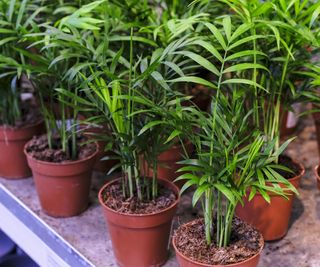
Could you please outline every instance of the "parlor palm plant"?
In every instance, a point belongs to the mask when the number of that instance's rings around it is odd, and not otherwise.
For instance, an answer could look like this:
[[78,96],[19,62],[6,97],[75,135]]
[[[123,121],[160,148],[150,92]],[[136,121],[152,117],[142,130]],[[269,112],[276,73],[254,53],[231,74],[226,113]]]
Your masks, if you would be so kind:
[[252,40],[252,46],[256,49],[268,55],[268,57],[260,57],[254,56],[254,62],[258,62],[265,66],[270,72],[262,74],[259,70],[255,70],[252,79],[262,85],[268,90],[261,90],[261,88],[255,87],[250,98],[251,106],[255,106],[254,124],[264,131],[265,136],[271,140],[275,137],[275,150],[280,146],[280,131],[286,121],[284,116],[286,111],[290,110],[292,104],[304,100],[304,92],[308,91],[308,80],[304,80],[304,66],[311,63],[313,55],[316,54],[319,48],[319,35],[318,22],[320,3],[312,1],[306,1],[302,4],[301,1],[229,1],[223,1],[233,12],[233,18],[240,21],[239,23],[253,23],[252,30],[255,34],[264,35],[268,35],[272,34],[277,38],[272,38],[267,41],[263,39]]
[[[41,22],[39,15],[43,10],[40,6],[38,1],[3,0],[0,4],[0,83],[1,87],[0,94],[0,149],[2,155],[0,159],[0,175],[7,178],[22,178],[30,176],[31,172],[27,164],[26,159],[23,153],[23,146],[32,136],[41,132],[42,128],[41,124],[42,120],[36,102],[32,86],[30,86],[30,75],[38,68],[31,63],[32,58],[37,58],[36,54],[30,57],[31,53],[28,50],[28,42],[25,34],[38,32],[38,27],[37,23]],[[27,99],[22,99],[22,93],[28,91],[29,95]]]
[[[169,236],[171,222],[179,199],[178,190],[173,184],[165,181],[158,181],[155,176],[151,178],[141,176],[139,164],[141,154],[150,155],[144,152],[147,142],[155,140],[146,137],[144,127],[152,116],[145,111],[155,106],[153,95],[148,89],[147,81],[152,79],[154,83],[158,83],[157,89],[152,89],[157,93],[168,89],[168,97],[163,99],[164,105],[175,96],[156,70],[162,60],[162,51],[156,50],[152,56],[145,58],[145,48],[141,52],[139,48],[149,44],[149,50],[154,46],[153,42],[136,35],[136,29],[132,28],[128,35],[126,28],[122,28],[122,24],[117,24],[117,14],[105,14],[103,6],[107,1],[96,1],[61,19],[55,27],[47,27],[54,45],[47,44],[45,49],[49,51],[53,48],[63,52],[53,60],[50,67],[58,67],[54,70],[59,72],[59,63],[66,64],[70,60],[73,64],[63,77],[66,82],[79,85],[77,92],[64,88],[58,89],[58,93],[63,99],[63,103],[78,111],[88,111],[95,116],[86,119],[86,123],[98,124],[103,121],[109,130],[104,134],[111,144],[109,148],[113,149],[121,163],[113,168],[121,167],[121,178],[108,184],[101,189],[99,196],[108,224],[117,216],[118,223],[109,228],[118,261],[125,265],[146,266],[164,261],[167,255],[167,244]],[[130,233],[134,228],[139,227],[139,244],[136,243],[136,239],[123,241],[119,244],[118,235],[113,233],[113,228],[118,227],[120,223],[122,231]],[[142,236],[142,229],[151,223],[154,230],[154,238],[158,241]],[[94,7],[95,20],[90,19],[93,13],[80,14],[80,10],[87,10]],[[123,243],[131,246],[129,255]],[[121,46],[115,44],[114,40],[121,42]],[[99,15],[105,19],[101,23]],[[152,147],[155,143],[147,143]],[[146,253],[146,249],[150,249],[150,253]],[[127,252],[122,256],[122,250]],[[151,222],[151,217],[156,219]],[[160,201],[160,205],[154,205]],[[80,21],[87,23],[76,23]]]
[[[287,142],[276,150],[272,150],[275,140],[267,142],[258,128],[254,131],[248,132],[255,110],[251,107],[247,113],[245,97],[248,93],[248,88],[252,87],[267,91],[266,87],[251,79],[254,72],[258,70],[265,73],[269,71],[264,65],[255,61],[255,57],[267,57],[264,53],[251,46],[253,40],[277,38],[273,35],[265,35],[251,34],[252,24],[247,22],[234,26],[230,17],[226,16],[216,24],[205,21],[201,22],[204,35],[189,36],[183,45],[179,46],[175,52],[191,59],[202,67],[214,74],[214,80],[208,80],[195,76],[182,76],[169,82],[196,82],[210,88],[215,91],[211,107],[211,112],[207,114],[190,108],[190,112],[195,119],[194,125],[199,125],[199,132],[190,137],[196,148],[195,152],[196,158],[180,162],[190,166],[182,167],[179,171],[188,171],[193,173],[182,174],[178,180],[187,179],[182,191],[193,185],[197,188],[193,196],[193,204],[196,204],[201,198],[204,211],[205,238],[208,246],[213,244],[217,247],[227,247],[230,243],[232,224],[237,204],[242,203],[247,191],[251,189],[249,197],[250,201],[258,192],[267,202],[271,201],[268,192],[287,197],[288,192],[296,192],[295,188],[277,172],[288,169],[273,163],[289,143]],[[279,183],[285,185],[285,189],[279,187]],[[218,265],[225,262],[213,262]]]
[[[280,155],[287,145],[287,142],[281,146],[278,151],[272,153],[271,158],[269,153],[273,148],[272,143],[267,143],[260,131],[249,131],[249,120],[253,112],[247,113],[242,95],[242,90],[234,86],[232,94],[226,95],[222,92],[212,100],[212,107],[216,112],[209,114],[202,113],[195,109],[188,111],[192,119],[199,127],[199,132],[190,137],[196,148],[194,157],[180,163],[186,165],[179,170],[190,172],[182,175],[177,179],[187,180],[181,192],[192,186],[196,187],[192,200],[194,206],[200,201],[204,216],[204,222],[194,227],[201,227],[201,238],[206,239],[206,246],[199,237],[194,240],[192,236],[187,236],[192,241],[187,241],[183,237],[188,230],[188,226],[182,226],[176,233],[174,239],[174,245],[177,251],[178,258],[181,265],[181,253],[188,258],[192,254],[190,262],[210,264],[228,264],[240,262],[249,258],[238,256],[237,260],[231,257],[229,261],[225,259],[229,258],[227,254],[218,261],[213,251],[223,248],[237,247],[238,238],[236,232],[235,211],[238,203],[242,203],[249,189],[251,190],[249,198],[252,199],[256,193],[260,193],[267,199],[270,192],[280,195],[286,198],[290,191],[296,192],[295,188],[284,178],[276,172],[283,167],[273,163],[274,159]],[[253,256],[262,249],[261,236],[257,239],[259,245],[252,250],[250,255]],[[202,253],[196,253],[201,249],[214,254],[201,256]],[[279,187],[278,183],[286,184],[286,189]],[[222,250],[216,253],[225,253],[229,250]],[[196,251],[188,251],[190,246]]]
[[[0,75],[0,83],[2,88],[1,92],[0,111],[0,124],[4,124],[13,127],[20,123],[23,118],[21,94],[22,92],[22,77],[30,76],[30,74],[37,68],[31,63],[32,57],[25,56],[28,54],[28,41],[24,34],[39,32],[38,24],[42,22],[38,15],[44,10],[38,5],[38,1],[27,1],[5,0],[0,3]],[[35,59],[38,56],[34,55]]]
[[[232,17],[240,23],[247,22],[253,23],[252,32],[261,35],[273,34],[275,38],[252,40],[252,46],[257,50],[269,56],[265,57],[255,57],[253,61],[263,65],[270,71],[266,73],[255,69],[252,78],[267,90],[253,86],[248,98],[248,108],[254,107],[253,125],[263,131],[265,138],[272,142],[275,151],[281,146],[281,129],[286,128],[286,111],[290,110],[292,104],[298,102],[305,101],[305,96],[309,94],[309,80],[304,78],[305,66],[311,63],[312,56],[319,49],[319,31],[317,26],[320,6],[318,2],[310,1],[265,1],[224,1],[233,11]],[[288,208],[285,214],[276,208],[282,201],[275,196],[271,196],[273,205],[264,206],[265,219],[256,219],[251,215],[259,212],[252,207],[257,206],[261,209],[262,205],[257,204],[259,196],[253,202],[245,204],[244,208],[238,210],[238,214],[244,219],[258,227],[263,233],[266,240],[274,240],[283,237],[286,233],[292,206],[293,196],[290,196],[288,201],[282,203]],[[291,173],[281,173],[298,189],[300,179],[304,172],[303,166],[280,154],[273,162],[283,164],[291,169]],[[268,227],[262,225],[268,220]]]
[[[96,142],[91,142],[86,136],[82,135],[77,123],[79,110],[75,108],[81,101],[79,94],[81,80],[77,74],[81,70],[90,70],[88,60],[91,50],[86,45],[93,41],[93,30],[97,30],[103,23],[103,19],[89,19],[94,15],[98,14],[103,15],[98,10],[103,1],[97,1],[82,6],[77,11],[54,22],[42,24],[40,33],[34,34],[27,34],[28,38],[37,40],[31,45],[39,47],[41,54],[40,58],[45,60],[34,62],[39,69],[34,75],[33,83],[37,90],[46,126],[46,135],[36,137],[26,144],[25,152],[34,177],[41,205],[44,211],[52,217],[68,217],[76,215],[84,211],[88,205],[91,177],[98,150]],[[65,93],[73,95],[70,107]],[[67,204],[55,201],[60,198],[68,198]],[[80,34],[86,35],[88,38],[79,38]],[[82,53],[78,53],[81,49]]]

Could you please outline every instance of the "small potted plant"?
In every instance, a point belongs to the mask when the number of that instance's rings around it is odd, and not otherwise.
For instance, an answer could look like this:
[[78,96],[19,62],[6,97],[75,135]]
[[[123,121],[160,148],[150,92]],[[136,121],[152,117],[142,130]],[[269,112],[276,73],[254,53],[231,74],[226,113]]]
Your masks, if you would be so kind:
[[[39,95],[41,109],[45,121],[46,131],[45,135],[35,137],[26,144],[24,151],[33,174],[37,191],[43,211],[52,217],[68,217],[78,215],[88,207],[92,172],[97,157],[98,149],[97,144],[88,138],[79,128],[78,118],[79,114],[78,104],[81,99],[79,95],[80,82],[77,75],[73,80],[71,72],[76,68],[83,56],[74,52],[71,40],[61,40],[61,35],[68,34],[66,28],[58,29],[47,25],[46,31],[42,32],[43,39],[42,55],[49,64],[43,66],[36,76],[34,83]],[[81,15],[89,13],[93,10],[84,6],[76,11]],[[70,101],[65,95],[73,95]]]
[[146,140],[139,132],[143,129],[143,116],[137,116],[144,107],[152,108],[153,102],[144,97],[133,87],[134,79],[132,67],[128,72],[129,80],[112,80],[107,84],[102,76],[89,84],[89,88],[97,94],[105,103],[108,108],[105,114],[110,120],[114,142],[114,148],[120,159],[121,173],[119,178],[104,185],[99,192],[99,198],[110,233],[116,259],[121,266],[159,266],[166,261],[168,254],[168,244],[172,221],[179,201],[179,190],[171,181],[157,179],[156,174],[151,177],[146,177],[140,174],[140,155],[154,157],[143,152]]
[[[274,151],[278,151],[280,144],[280,103],[283,87],[279,86],[281,80],[284,87],[283,76],[278,79],[267,78],[271,73],[268,63],[275,64],[266,57],[267,53],[259,49],[270,42],[269,46],[275,48],[271,51],[277,51],[277,43],[281,43],[279,35],[274,33],[268,26],[266,21],[259,21],[260,24],[253,24],[226,16],[223,21],[215,22],[223,25],[223,29],[219,29],[214,23],[202,22],[205,26],[201,32],[197,32],[197,37],[185,41],[186,45],[180,45],[178,53],[182,54],[192,59],[202,67],[210,71],[216,77],[210,81],[197,77],[181,77],[173,80],[179,82],[197,82],[214,89],[227,88],[234,84],[246,85],[246,93],[242,96],[246,98],[245,105],[248,109],[248,113],[252,112],[251,127],[262,131],[266,139],[274,147]],[[287,231],[294,194],[289,195],[287,199],[270,192],[272,202],[269,195],[262,195],[259,191],[251,201],[247,198],[244,208],[238,205],[237,214],[256,226],[263,234],[266,240],[272,240],[282,237]],[[298,187],[299,181],[304,172],[304,167],[289,160],[289,165],[280,167],[278,175],[291,178],[294,186]],[[263,206],[264,212],[252,217],[253,211],[249,207],[255,207],[257,199]],[[280,164],[286,164],[287,157],[271,157],[274,152],[270,151],[270,157],[275,165]],[[230,4],[235,10],[234,14],[242,14],[247,7],[241,3],[237,3],[240,7]],[[276,201],[286,208],[285,214],[277,209],[280,205],[273,205]],[[254,31],[253,26],[257,25],[260,32]],[[266,3],[266,11],[270,9]],[[288,50],[284,48],[284,52],[288,54]],[[260,225],[254,222],[262,222]],[[271,101],[266,101],[267,97]],[[269,174],[267,170],[265,175]],[[276,227],[268,227],[271,225]]]
[[[145,118],[151,116],[145,111],[155,106],[149,93],[145,81],[151,78],[157,68],[159,60],[155,57],[153,64],[145,68],[137,68],[145,62],[139,58],[135,61],[134,52],[141,44],[134,34],[133,28],[128,36],[122,36],[122,48],[109,46],[109,42],[114,36],[107,31],[102,31],[99,47],[92,46],[93,58],[85,63],[88,68],[84,67],[77,70],[74,77],[79,81],[79,94],[69,90],[59,90],[65,101],[69,103],[72,108],[87,106],[91,111],[95,111],[96,116],[85,120],[93,125],[101,123],[102,116],[109,132],[99,133],[100,137],[107,140],[119,161],[111,170],[122,169],[117,179],[110,181],[103,186],[99,193],[99,198],[110,234],[116,259],[121,266],[158,266],[164,263],[168,255],[168,246],[172,220],[179,201],[179,190],[171,181],[157,179],[156,174],[151,177],[146,177],[140,173],[140,155],[144,155],[150,158],[154,156],[144,152],[146,140],[142,130],[145,125]],[[92,37],[98,35],[89,28],[84,30],[87,37],[86,42],[92,42]],[[82,35],[74,31],[74,27],[68,27],[72,31],[68,37],[82,40]],[[106,47],[109,53],[102,53],[101,47]],[[68,18],[62,18],[64,25],[68,22]],[[108,21],[113,21],[111,16]],[[88,51],[85,47],[82,51]]]
[[0,2],[0,82],[1,86],[0,99],[0,149],[1,153],[0,160],[0,176],[5,178],[12,179],[31,177],[31,171],[28,166],[23,150],[24,144],[35,135],[40,134],[43,129],[43,121],[34,96],[34,91],[28,79],[35,68],[30,63],[30,59],[28,51],[28,44],[23,34],[37,32],[37,27],[33,26],[39,21],[37,9],[39,6],[28,3],[26,4],[21,1],[13,1],[5,0]]
[[[191,139],[196,148],[195,157],[181,162],[181,164],[187,165],[179,170],[190,172],[177,178],[187,180],[181,192],[193,185],[196,189],[192,198],[193,205],[201,201],[204,217],[182,225],[176,230],[172,240],[180,266],[257,266],[264,243],[261,233],[251,226],[235,216],[235,211],[237,204],[242,202],[247,190],[251,189],[250,200],[258,192],[264,195],[271,192],[285,197],[290,192],[276,185],[280,182],[284,183],[290,190],[294,190],[288,181],[276,173],[277,167],[271,162],[269,152],[272,147],[265,142],[262,134],[257,131],[250,131],[249,117],[244,106],[244,99],[240,97],[242,89],[232,86],[232,92],[219,92],[212,102],[213,111],[208,115],[195,110],[189,112],[199,127],[199,133],[193,135]],[[286,144],[271,156],[277,156]],[[265,170],[271,171],[269,176],[263,174]]]

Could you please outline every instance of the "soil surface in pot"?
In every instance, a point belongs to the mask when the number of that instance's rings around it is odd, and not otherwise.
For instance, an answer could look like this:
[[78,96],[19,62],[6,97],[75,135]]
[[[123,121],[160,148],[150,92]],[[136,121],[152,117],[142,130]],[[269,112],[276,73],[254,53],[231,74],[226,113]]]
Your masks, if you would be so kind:
[[289,172],[282,170],[278,170],[276,171],[284,177],[284,178],[289,179],[297,176],[301,173],[301,169],[299,165],[294,162],[290,157],[283,155],[282,154],[279,158],[279,164],[284,166],[290,169],[293,172]]
[[137,197],[129,198],[124,198],[122,188],[120,180],[118,183],[115,183],[107,187],[102,196],[105,204],[110,208],[120,213],[131,214],[151,214],[159,212],[169,207],[176,201],[177,197],[174,192],[170,189],[158,183],[158,196],[155,200],[147,201],[140,201]]
[[175,244],[180,253],[196,262],[211,265],[226,265],[241,262],[250,258],[259,253],[263,245],[263,239],[261,234],[255,229],[238,218],[236,216],[233,221],[230,246],[223,248],[219,248],[213,243],[209,246],[207,245],[205,237],[205,227],[203,219],[194,220],[193,222],[183,225],[177,229],[174,236]]
[[[20,105],[21,111],[21,117],[20,119],[16,121],[14,126],[10,125],[5,125],[8,127],[16,129],[22,128],[39,122],[40,120],[41,122],[42,117],[41,113],[34,100],[30,99],[29,100],[23,101],[22,101]],[[3,122],[0,119],[0,126],[4,126]]]
[[[52,144],[53,149],[50,149],[48,144],[47,135],[43,135],[38,137],[34,137],[29,143],[28,147],[26,149],[29,155],[38,160],[43,161],[55,163],[67,162],[74,161],[68,154],[61,149],[61,142],[60,137],[57,136],[53,137]],[[87,137],[82,136],[78,136],[77,141],[77,146],[78,156],[76,160],[79,160],[87,158],[95,152],[97,148],[95,143],[87,143]],[[71,145],[70,148],[71,151]]]

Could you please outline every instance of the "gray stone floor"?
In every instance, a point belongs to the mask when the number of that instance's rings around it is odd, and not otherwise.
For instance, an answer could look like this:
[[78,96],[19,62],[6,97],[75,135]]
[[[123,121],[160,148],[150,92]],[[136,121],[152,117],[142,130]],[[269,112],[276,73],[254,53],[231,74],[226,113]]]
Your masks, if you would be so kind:
[[[304,127],[300,126],[298,130],[299,136],[290,146],[289,153],[292,157],[304,164],[306,168],[306,173],[302,180],[300,194],[296,199],[294,203],[294,207],[290,224],[290,228],[286,237],[278,242],[267,243],[263,252],[260,262],[259,267],[320,267],[320,255],[319,251],[320,243],[320,192],[317,190],[315,176],[313,172],[313,168],[319,161],[315,136],[315,129],[312,121],[310,117],[303,123]],[[28,206],[49,225],[54,229],[87,258],[98,267],[106,267],[117,266],[114,260],[111,244],[109,237],[97,199],[97,191],[106,180],[102,175],[95,174],[91,193],[89,209],[80,216],[66,219],[55,219],[48,216],[41,211],[35,190],[32,178],[16,181],[8,181],[0,178],[0,182],[4,185]],[[191,196],[187,194],[182,199],[175,221],[175,226],[198,216],[198,211],[190,207],[190,202]],[[170,258],[165,265],[167,267],[174,267],[178,266],[173,253],[171,250]]]

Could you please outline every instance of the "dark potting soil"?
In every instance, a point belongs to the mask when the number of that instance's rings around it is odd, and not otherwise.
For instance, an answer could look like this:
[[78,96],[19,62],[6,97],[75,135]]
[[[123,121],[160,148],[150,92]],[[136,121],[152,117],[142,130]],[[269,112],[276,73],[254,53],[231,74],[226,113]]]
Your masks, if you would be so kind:
[[277,170],[277,172],[287,179],[293,178],[297,176],[301,173],[301,169],[299,165],[293,161],[290,157],[283,155],[282,154],[279,158],[279,164],[284,166],[290,169],[293,172],[289,172],[282,170]]
[[[58,163],[72,161],[71,157],[65,152],[61,149],[61,141],[58,136],[54,137],[52,141],[52,149],[50,149],[48,144],[47,135],[43,135],[38,137],[33,137],[28,146],[26,150],[32,157],[38,160],[49,162]],[[78,154],[77,161],[88,157],[94,153],[97,148],[95,143],[86,143],[87,138],[83,136],[79,136],[77,139],[77,148]]]
[[214,243],[207,245],[205,237],[205,227],[203,219],[197,219],[188,224],[183,225],[176,230],[174,236],[175,244],[179,252],[191,260],[201,263],[211,265],[224,265],[241,262],[250,258],[257,254],[263,246],[263,237],[258,231],[248,224],[236,217],[235,217],[233,221],[231,237],[231,241],[228,247],[222,248],[217,247]]
[[[26,127],[30,125],[36,124],[42,120],[42,116],[40,111],[37,105],[33,99],[28,99],[30,100],[22,101],[20,105],[21,109],[21,117],[18,121],[17,119],[14,126],[7,126],[16,129]],[[2,125],[2,123],[0,120],[0,125]]]
[[158,196],[155,200],[147,201],[141,201],[136,197],[124,199],[121,183],[120,181],[106,188],[102,196],[105,204],[110,208],[120,213],[131,214],[153,214],[165,209],[169,207],[176,201],[177,197],[173,191],[167,188],[160,184],[158,184]]

